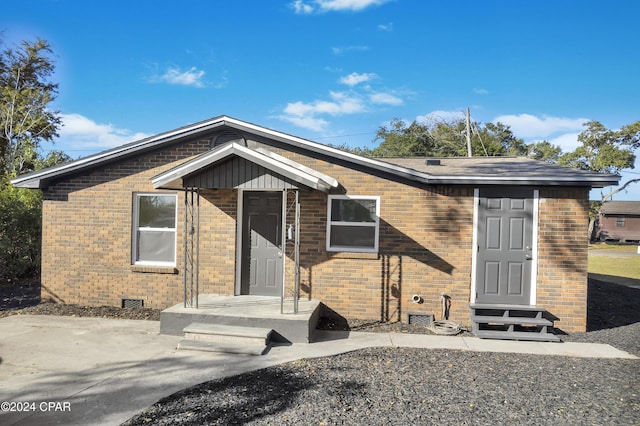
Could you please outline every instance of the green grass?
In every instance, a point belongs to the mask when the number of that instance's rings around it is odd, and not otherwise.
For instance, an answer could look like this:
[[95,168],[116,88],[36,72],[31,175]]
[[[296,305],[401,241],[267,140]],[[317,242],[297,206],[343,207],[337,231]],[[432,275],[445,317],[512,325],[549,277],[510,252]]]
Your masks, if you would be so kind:
[[588,272],[591,273],[637,279],[640,279],[640,256],[624,257],[618,258],[606,256],[589,254],[588,263]]
[[612,243],[611,243],[595,243],[589,245],[589,250],[604,250],[620,252],[637,252],[638,246],[637,244]]

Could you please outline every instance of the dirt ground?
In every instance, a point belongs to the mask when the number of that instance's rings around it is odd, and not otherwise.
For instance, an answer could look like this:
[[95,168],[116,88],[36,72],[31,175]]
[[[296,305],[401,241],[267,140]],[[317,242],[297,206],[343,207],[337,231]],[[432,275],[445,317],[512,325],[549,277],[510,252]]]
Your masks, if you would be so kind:
[[[60,304],[49,302],[40,303],[40,283],[38,277],[34,277],[18,282],[0,282],[0,318],[11,315],[58,315],[82,317],[95,317],[146,320],[160,320],[160,310],[144,308],[122,308],[106,306],[96,307]],[[618,327],[640,322],[640,280],[633,280],[601,275],[589,277],[587,319],[587,332]],[[430,333],[424,326],[366,320],[348,319],[346,322],[322,321],[318,327],[326,329],[347,329],[360,331]]]

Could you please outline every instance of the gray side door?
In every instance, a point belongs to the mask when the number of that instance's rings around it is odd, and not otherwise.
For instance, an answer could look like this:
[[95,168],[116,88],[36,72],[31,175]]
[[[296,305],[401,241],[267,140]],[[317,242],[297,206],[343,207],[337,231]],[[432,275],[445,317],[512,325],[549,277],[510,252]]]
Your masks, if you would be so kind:
[[282,194],[278,192],[251,192],[243,192],[242,237],[241,283],[241,294],[248,295],[280,296],[281,292],[283,275],[282,234]]
[[476,303],[484,303],[524,305],[530,305],[533,229],[533,193],[532,189],[514,188],[480,189],[478,216],[478,243],[476,281]]

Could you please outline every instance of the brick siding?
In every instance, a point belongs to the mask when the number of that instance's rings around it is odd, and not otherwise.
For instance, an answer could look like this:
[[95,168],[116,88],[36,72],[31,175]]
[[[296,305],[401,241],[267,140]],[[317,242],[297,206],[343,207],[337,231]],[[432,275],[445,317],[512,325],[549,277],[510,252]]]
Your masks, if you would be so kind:
[[[468,325],[473,231],[473,187],[459,186],[419,188],[399,180],[391,180],[269,146],[271,150],[336,178],[349,195],[380,195],[380,229],[379,254],[326,252],[327,194],[317,191],[300,191],[301,212],[300,247],[301,296],[319,299],[330,308],[345,317],[377,320],[406,321],[408,312],[430,313],[441,319],[441,293],[451,296],[450,319]],[[134,192],[155,192],[149,179],[208,149],[208,141],[178,145],[106,166],[52,185],[45,192],[43,223],[42,297],[66,303],[120,306],[122,298],[143,299],[146,307],[164,308],[183,301],[183,242],[184,194],[180,191],[158,191],[179,194],[176,268],[139,267],[131,265],[132,209]],[[539,239],[538,302],[561,318],[560,327],[567,331],[584,331],[586,314],[587,210],[587,190],[579,188],[541,189]],[[221,189],[201,191],[199,279],[201,293],[234,294],[236,278],[236,228],[238,191]],[[292,295],[293,275],[292,245],[286,246],[285,295]],[[413,294],[421,295],[425,302],[417,305],[410,300]]]

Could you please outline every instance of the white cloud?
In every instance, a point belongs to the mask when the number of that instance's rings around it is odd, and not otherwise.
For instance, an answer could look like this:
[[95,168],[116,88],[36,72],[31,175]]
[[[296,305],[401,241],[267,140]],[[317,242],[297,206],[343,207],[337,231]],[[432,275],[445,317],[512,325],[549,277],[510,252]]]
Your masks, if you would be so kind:
[[111,124],[100,124],[82,115],[75,113],[61,115],[63,125],[60,130],[57,143],[62,144],[72,150],[79,150],[82,148],[99,148],[103,149],[112,148],[130,142],[146,138],[151,135],[140,132],[133,132],[128,129],[118,128]]
[[339,83],[348,86],[348,89],[329,91],[328,97],[318,99],[310,101],[298,101],[288,103],[277,118],[303,128],[320,132],[332,125],[331,118],[367,113],[402,105],[404,101],[398,91],[392,90],[379,90],[373,87],[371,83],[380,79],[376,73],[360,73],[354,72],[348,75],[339,78]]
[[578,136],[580,132],[575,132],[571,133],[567,133],[551,138],[547,139],[551,144],[555,145],[560,146],[563,152],[569,152],[575,150],[581,144],[578,140]]
[[324,130],[328,127],[329,123],[324,119],[306,116],[307,117],[301,117],[293,115],[282,115],[278,117],[283,120],[291,123],[299,127],[315,131],[320,132]]
[[584,128],[583,124],[591,120],[587,118],[571,118],[555,117],[544,115],[540,117],[529,114],[521,114],[517,115],[504,115],[496,117],[492,122],[500,122],[510,126],[514,134],[518,137],[526,139],[532,139],[536,138],[541,139],[552,137],[561,133],[565,134],[570,133],[580,133]]
[[378,93],[373,93],[369,95],[370,101],[374,104],[380,104],[396,106],[403,104],[403,100],[395,95],[388,93],[380,92],[376,92]]
[[296,0],[291,3],[290,2],[290,7],[293,9],[296,14],[309,14],[313,12],[315,7],[310,4],[308,4],[301,0]]
[[415,121],[419,123],[426,124],[437,122],[449,122],[455,120],[463,119],[465,116],[464,112],[460,111],[454,111],[436,110],[423,115],[420,115],[416,117]]
[[364,111],[365,107],[360,97],[354,94],[349,94],[342,92],[330,92],[331,101],[317,100],[310,103],[305,103],[300,101],[288,104],[284,111],[287,114],[298,116],[307,116],[319,114],[325,114],[333,116],[353,114]]
[[177,85],[193,86],[199,88],[204,87],[203,78],[206,72],[193,67],[192,67],[187,70],[182,70],[178,67],[171,67],[166,70],[166,72],[158,77],[158,80],[167,83]]
[[370,47],[366,46],[342,46],[340,47],[332,47],[332,52],[337,55],[341,55],[346,53],[355,51],[356,52],[368,51]]
[[360,73],[354,72],[346,76],[340,78],[340,83],[344,84],[351,87],[358,85],[358,84],[370,81],[376,78],[378,76],[374,73]]
[[318,116],[326,115],[334,117],[348,115],[364,112],[368,109],[363,100],[362,96],[354,92],[339,92],[331,91],[329,94],[331,100],[317,100],[310,102],[304,102],[300,101],[288,104],[279,118],[297,125],[298,126],[316,131],[320,131],[326,128],[330,123],[326,120]]
[[388,24],[380,24],[377,26],[378,30],[389,32],[393,31],[393,22],[389,22]]
[[339,12],[346,11],[350,11],[354,12],[363,10],[369,7],[381,5],[391,0],[295,0],[289,4],[296,14],[310,14],[316,12],[330,12],[335,11]]
[[489,93],[490,92],[486,89],[482,88],[474,88],[473,91],[475,94],[484,95],[488,95]]

